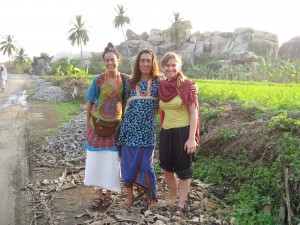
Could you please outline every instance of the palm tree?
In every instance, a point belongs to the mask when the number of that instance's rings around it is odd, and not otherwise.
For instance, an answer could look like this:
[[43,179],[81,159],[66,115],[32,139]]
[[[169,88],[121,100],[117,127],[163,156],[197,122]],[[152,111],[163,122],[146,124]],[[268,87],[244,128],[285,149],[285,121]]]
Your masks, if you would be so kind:
[[116,14],[118,14],[113,21],[113,24],[115,28],[121,28],[122,33],[126,44],[127,52],[129,58],[130,56],[127,43],[126,42],[126,38],[124,33],[124,29],[122,28],[125,28],[126,24],[130,24],[130,18],[126,16],[125,17],[125,13],[127,9],[125,11],[123,4],[119,5],[117,5],[117,9],[114,10],[118,13]]
[[[10,35],[6,35],[6,36],[2,38],[5,40],[0,43],[1,48],[0,46],[0,51],[4,52],[3,53],[3,55],[7,54],[9,58],[9,65],[10,65],[11,58],[14,52],[17,51],[18,48],[16,46],[16,42],[13,40],[14,36]],[[9,71],[9,66],[8,68]]]
[[183,41],[185,40],[186,36],[186,31],[187,31],[192,28],[191,24],[184,21],[183,22],[183,18],[180,17],[180,13],[177,12],[172,14],[174,15],[174,20],[171,26],[167,29],[166,34],[176,46],[178,51]]
[[30,57],[25,53],[25,49],[21,47],[22,48],[18,49],[16,53],[17,53],[13,58],[15,63],[22,64],[20,65],[25,64],[29,61],[30,61]]
[[82,21],[82,15],[76,15],[76,22],[72,21],[71,22],[72,26],[73,25],[75,26],[69,30],[69,34],[70,34],[68,38],[71,42],[71,45],[74,46],[75,44],[76,43],[79,48],[80,45],[81,51],[81,61],[82,59],[82,42],[85,46],[89,40],[88,31],[85,27],[85,21]]
[[15,63],[20,69],[22,73],[24,71],[27,70],[31,63],[31,58],[25,53],[25,49],[21,47],[21,48],[16,51],[16,55],[13,57],[14,61],[14,65]]

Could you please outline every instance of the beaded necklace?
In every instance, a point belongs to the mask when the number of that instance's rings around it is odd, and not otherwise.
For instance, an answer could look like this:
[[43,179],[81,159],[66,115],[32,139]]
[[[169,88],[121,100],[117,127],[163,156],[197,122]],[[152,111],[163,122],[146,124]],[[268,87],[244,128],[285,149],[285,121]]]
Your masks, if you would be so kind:
[[136,86],[136,91],[138,92],[139,96],[144,96],[142,97],[148,96],[152,86],[152,80],[151,78],[148,82],[148,85],[147,92],[143,94],[142,92],[141,94],[140,88],[137,82]]
[[104,86],[106,94],[111,98],[114,98],[118,93],[120,86],[120,82],[121,84],[119,77],[119,72],[117,75],[117,83],[118,81],[115,93],[111,94],[110,93],[107,80],[107,75],[105,72],[104,77]]

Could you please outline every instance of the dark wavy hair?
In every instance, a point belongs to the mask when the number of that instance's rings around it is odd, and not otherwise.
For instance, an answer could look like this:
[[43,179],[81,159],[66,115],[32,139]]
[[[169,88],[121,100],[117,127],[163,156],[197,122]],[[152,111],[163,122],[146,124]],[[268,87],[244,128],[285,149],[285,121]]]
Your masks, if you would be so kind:
[[113,44],[110,41],[105,48],[103,54],[103,61],[104,59],[104,58],[107,53],[114,53],[116,56],[118,60],[118,63],[121,64],[121,59],[122,59],[121,55],[117,50]]
[[152,68],[150,72],[150,77],[153,79],[157,79],[160,77],[160,73],[156,55],[155,54],[152,49],[142,49],[138,54],[136,58],[135,64],[134,66],[132,78],[130,80],[130,89],[134,89],[135,88],[137,83],[141,80],[141,74],[142,74],[139,66],[139,62],[142,54],[149,54],[151,55],[152,63]]

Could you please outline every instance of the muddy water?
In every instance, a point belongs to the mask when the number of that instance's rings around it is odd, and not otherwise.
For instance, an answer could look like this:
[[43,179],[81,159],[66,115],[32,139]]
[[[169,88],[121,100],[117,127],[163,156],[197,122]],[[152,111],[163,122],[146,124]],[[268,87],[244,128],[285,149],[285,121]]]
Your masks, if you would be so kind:
[[19,105],[23,106],[24,109],[27,109],[27,100],[26,100],[28,95],[26,95],[26,91],[25,90],[21,90],[23,91],[20,91],[8,97],[7,101],[4,105],[4,107],[6,107],[12,105]]
[[21,105],[26,111],[27,107],[27,100],[26,102],[27,97],[26,90],[17,90],[21,87],[18,86],[21,84],[23,85],[21,86],[25,88],[26,84],[30,81],[30,77],[27,75],[21,75],[9,74],[8,77],[8,85],[4,91],[5,92],[0,92],[0,108],[7,107],[13,105]]

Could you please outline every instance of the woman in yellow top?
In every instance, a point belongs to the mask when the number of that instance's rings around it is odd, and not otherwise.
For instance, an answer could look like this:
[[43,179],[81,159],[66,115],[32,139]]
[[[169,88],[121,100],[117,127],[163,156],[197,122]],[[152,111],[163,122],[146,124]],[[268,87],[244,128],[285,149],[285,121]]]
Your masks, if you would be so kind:
[[[159,105],[163,112],[164,116],[160,135],[159,152],[160,166],[163,170],[167,185],[172,199],[178,200],[178,203],[171,216],[171,220],[176,221],[181,220],[183,216],[183,211],[190,187],[191,179],[193,174],[192,163],[197,145],[200,139],[199,132],[199,119],[198,100],[197,95],[191,91],[191,86],[195,85],[191,80],[184,76],[180,70],[182,63],[180,57],[176,54],[172,52],[168,52],[161,60],[161,67],[167,79],[160,82],[159,89],[159,94],[160,100]],[[179,182],[177,182],[177,177],[179,178]]]

